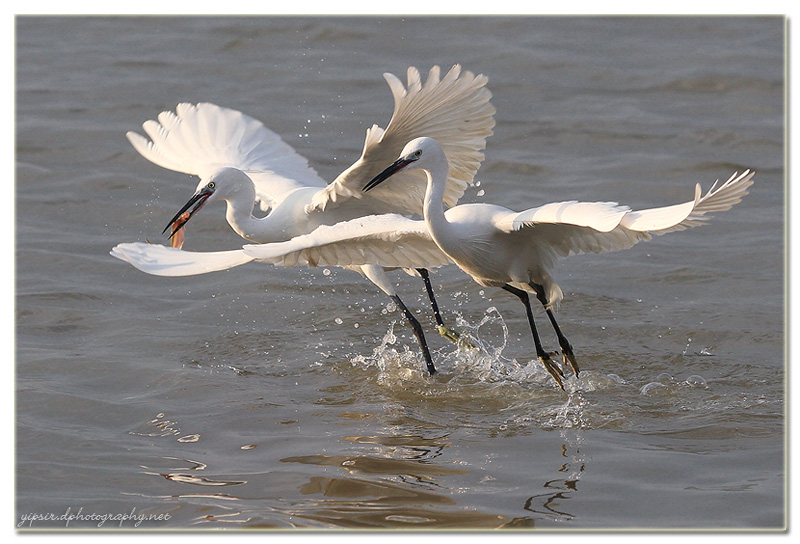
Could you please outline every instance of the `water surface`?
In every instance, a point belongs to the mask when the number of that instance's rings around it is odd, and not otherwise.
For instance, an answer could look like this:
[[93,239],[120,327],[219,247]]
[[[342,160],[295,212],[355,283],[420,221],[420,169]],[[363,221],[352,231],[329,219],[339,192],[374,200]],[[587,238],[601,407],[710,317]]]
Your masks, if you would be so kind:
[[[780,18],[545,18],[19,17],[16,24],[16,526],[28,513],[129,513],[162,515],[139,528],[273,528],[778,529],[786,525],[784,305],[784,21]],[[148,276],[108,256],[109,248],[122,241],[162,241],[160,229],[193,192],[197,180],[147,163],[128,143],[124,133],[181,101],[211,101],[261,118],[330,180],[359,156],[366,127],[388,122],[392,98],[380,74],[457,63],[488,76],[498,121],[477,180],[463,202],[488,202],[518,209],[565,199],[616,200],[640,209],[692,199],[694,187],[748,168],[757,170],[756,185],[743,202],[702,228],[664,236],[621,253],[572,258],[555,272],[566,296],[558,315],[584,372],[561,393],[535,360],[523,309],[507,292],[477,286],[454,266],[437,271],[433,282],[446,319],[474,337],[479,351],[461,351],[435,334],[420,281],[398,273],[399,292],[426,327],[440,375],[425,376],[413,335],[385,296],[355,273],[332,269],[281,269],[253,264],[217,274],[173,279]],[[222,205],[211,205],[191,222],[186,249],[233,249],[242,243],[224,222]],[[64,521],[36,521],[23,526],[64,528]],[[76,520],[69,528],[94,528],[96,521]],[[545,343],[556,346],[543,320]]]

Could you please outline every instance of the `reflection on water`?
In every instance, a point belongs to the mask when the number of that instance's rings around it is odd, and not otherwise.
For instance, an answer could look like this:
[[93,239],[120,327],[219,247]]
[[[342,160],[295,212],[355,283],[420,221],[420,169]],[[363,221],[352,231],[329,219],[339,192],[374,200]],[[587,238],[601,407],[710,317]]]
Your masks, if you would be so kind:
[[[538,520],[565,521],[573,518],[567,503],[578,491],[577,483],[586,469],[586,461],[580,450],[582,429],[564,425],[550,455],[530,460],[530,474],[521,475],[514,486],[519,494],[515,498],[494,474],[488,457],[481,478],[476,480],[473,468],[465,466],[458,460],[464,455],[455,446],[448,433],[437,432],[434,425],[429,433],[402,434],[402,429],[419,428],[420,421],[410,418],[402,420],[398,417],[385,420],[384,434],[345,434],[339,437],[340,449],[348,453],[329,454],[320,452],[282,457],[280,464],[300,467],[299,471],[274,471],[219,475],[211,463],[178,457],[159,458],[142,467],[143,474],[160,477],[174,487],[173,492],[149,497],[172,503],[195,506],[197,513],[192,524],[203,526],[389,528],[477,528],[534,527]],[[461,498],[477,494],[494,495],[504,502],[517,503],[517,510],[528,514],[511,517],[494,513],[484,507],[462,503]],[[161,415],[136,429],[134,436],[167,439],[178,433],[146,432],[169,428],[177,423]],[[339,417],[354,429],[367,421],[374,424],[378,414],[343,411]],[[549,418],[569,421],[582,406],[571,397]],[[226,493],[197,493],[186,486],[226,487]],[[269,453],[255,443],[237,447],[241,451]],[[454,385],[446,380],[441,391],[451,396]],[[517,397],[506,409],[519,410],[521,399]],[[520,427],[509,436],[527,432]],[[466,426],[475,425],[466,419]]]
[[536,519],[565,520],[572,518],[564,503],[577,488],[577,483],[586,465],[579,454],[568,442],[560,445],[561,456],[566,459],[555,471],[565,476],[545,481],[540,486],[545,490],[523,500],[522,509],[535,515],[513,518],[490,514],[479,510],[458,506],[458,496],[472,492],[493,493],[490,477],[476,489],[457,483],[460,476],[468,475],[469,471],[462,468],[432,464],[431,460],[442,455],[449,444],[439,438],[415,436],[349,437],[350,441],[361,444],[374,444],[386,446],[382,454],[341,456],[314,455],[286,458],[282,462],[341,468],[348,476],[313,476],[298,488],[303,495],[319,495],[325,499],[305,501],[301,508],[291,512],[296,517],[343,527],[511,527],[534,526]]
[[129,434],[152,437],[164,437],[182,435],[175,439],[179,442],[196,442],[200,440],[200,434],[191,434],[183,435],[177,421],[165,419],[165,413],[159,413],[155,418],[129,431]]
[[313,455],[309,456],[283,458],[281,462],[291,462],[324,466],[335,466],[343,469],[353,474],[379,474],[396,475],[413,479],[419,482],[432,481],[432,476],[441,475],[466,474],[465,470],[454,469],[426,463],[417,458],[408,461],[399,459],[364,456],[336,456]]
[[566,431],[560,434],[566,441],[561,447],[561,455],[566,459],[557,471],[565,477],[546,481],[543,485],[547,492],[531,496],[525,501],[524,509],[554,521],[563,521],[572,519],[573,515],[568,512],[567,503],[578,490],[578,483],[586,468],[585,458],[577,447],[581,440],[581,434],[575,434],[568,438]]
[[[510,340],[505,320],[495,307],[472,321],[459,316],[458,325],[477,350],[448,344],[437,351],[441,372],[432,378],[426,374],[411,341],[401,342],[393,332],[398,323],[390,324],[370,356],[354,355],[333,363],[329,370],[339,373],[347,384],[319,390],[316,402],[334,430],[335,445],[303,453],[291,446],[292,454],[278,457],[269,449],[270,435],[236,444],[236,450],[262,456],[264,466],[284,465],[298,470],[264,470],[259,462],[245,472],[218,471],[213,460],[200,462],[183,457],[167,457],[142,468],[144,474],[159,477],[175,490],[158,496],[167,502],[195,505],[194,524],[205,526],[292,527],[474,528],[533,527],[542,522],[561,523],[576,518],[569,504],[579,504],[581,480],[591,468],[591,456],[584,454],[584,433],[599,429],[629,430],[633,417],[638,420],[638,433],[683,439],[665,447],[676,450],[698,451],[693,441],[727,438],[743,431],[740,420],[729,429],[719,423],[720,409],[769,404],[763,398],[747,402],[731,398],[724,383],[710,382],[698,374],[676,376],[664,368],[685,368],[685,358],[701,357],[694,353],[666,354],[660,362],[651,356],[646,366],[621,357],[587,354],[581,378],[568,380],[566,393],[556,388],[538,360],[509,358],[507,352],[521,353],[527,345]],[[179,422],[162,413],[128,431],[131,436],[171,441],[179,448],[203,442],[208,433],[185,433]],[[465,464],[465,442],[492,440],[507,451],[486,453],[483,466]],[[520,472],[510,480],[492,468],[498,453],[513,459]],[[282,414],[274,416],[276,429],[302,429],[302,421]],[[281,408],[282,403],[256,400],[249,409],[266,415]],[[494,497],[504,508],[494,509],[462,500],[474,496]],[[226,487],[226,493],[195,493],[186,487]],[[241,380],[258,378],[258,369],[246,374],[235,373]],[[528,445],[532,437],[536,448],[512,446],[516,441]],[[353,410],[354,399],[359,398],[359,410]],[[521,515],[497,514],[514,510]],[[452,439],[456,428],[461,440]],[[276,373],[265,371],[273,380]]]
[[201,471],[206,469],[207,465],[203,463],[186,459],[166,458],[169,460],[182,460],[190,465],[186,467],[164,469],[169,472],[158,471],[154,473],[150,467],[141,466],[145,469],[144,474],[160,476],[170,481],[187,484],[207,486],[222,486],[239,485],[247,483],[246,481],[224,480],[217,480],[183,472],[173,472],[178,470],[191,471]]

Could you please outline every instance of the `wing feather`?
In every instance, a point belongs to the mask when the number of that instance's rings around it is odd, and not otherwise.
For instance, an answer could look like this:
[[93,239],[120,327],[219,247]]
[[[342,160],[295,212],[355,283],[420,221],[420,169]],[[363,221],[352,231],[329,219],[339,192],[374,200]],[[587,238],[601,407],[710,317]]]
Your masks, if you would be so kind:
[[181,103],[176,106],[175,112],[166,111],[159,114],[158,121],[148,120],[142,126],[149,139],[135,132],[128,132],[127,137],[136,150],[151,162],[167,169],[205,178],[221,167],[233,167],[247,172],[253,180],[258,196],[273,201],[292,189],[309,186],[324,187],[326,183],[309,165],[307,160],[297,153],[276,134],[268,129],[259,121],[238,111],[208,103],[189,104]]
[[417,137],[428,136],[437,140],[448,158],[450,169],[444,202],[447,207],[453,206],[471,183],[484,157],[483,150],[495,124],[493,116],[496,110],[490,102],[491,94],[485,86],[488,80],[483,74],[476,76],[456,65],[441,79],[439,66],[432,67],[423,86],[418,69],[412,67],[407,70],[407,87],[393,74],[384,74],[394,99],[393,115],[385,131],[376,125],[368,129],[361,158],[312,199],[309,209],[321,210],[352,197],[361,198],[370,203],[374,213],[395,212],[421,214],[427,179],[422,171],[407,171],[394,175],[392,183],[377,187],[365,195],[362,191],[363,186],[395,160],[407,143]]
[[585,253],[598,253],[626,249],[655,235],[660,235],[702,225],[710,218],[712,213],[727,210],[740,201],[753,183],[754,172],[747,170],[741,174],[735,173],[724,183],[718,187],[714,184],[704,196],[697,184],[693,201],[671,206],[635,211],[612,202],[585,203],[573,201],[548,204],[504,217],[497,227],[507,232],[528,231],[545,259],[551,261],[545,265],[552,265],[556,258]]
[[244,250],[239,250],[216,252],[190,252],[157,244],[139,243],[123,243],[116,246],[110,251],[111,255],[121,260],[128,262],[138,269],[149,274],[161,276],[188,276],[224,270],[250,262],[253,258],[245,254]]
[[750,170],[746,170],[741,174],[735,173],[724,183],[716,188],[717,181],[706,194],[701,196],[700,184],[696,186],[694,201],[669,207],[644,210],[629,213],[621,222],[622,226],[631,230],[646,231],[659,235],[701,225],[711,218],[713,213],[727,210],[741,201],[742,197],[746,195],[754,182],[753,178],[756,173]]
[[245,253],[256,260],[270,262],[280,266],[293,266],[297,263],[307,263],[313,266],[353,266],[374,265],[386,267],[415,268],[434,268],[451,263],[450,259],[436,246],[423,221],[415,221],[396,214],[387,214],[364,217],[330,226],[322,226],[307,235],[298,236],[286,242],[243,246]]

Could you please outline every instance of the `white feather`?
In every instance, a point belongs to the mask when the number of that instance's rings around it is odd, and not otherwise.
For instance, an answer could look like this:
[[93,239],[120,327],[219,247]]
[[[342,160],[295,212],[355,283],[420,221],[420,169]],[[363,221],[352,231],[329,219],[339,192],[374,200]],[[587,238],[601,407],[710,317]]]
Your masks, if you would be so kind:
[[423,221],[410,219],[396,214],[386,214],[364,217],[330,226],[322,226],[306,235],[298,236],[285,242],[244,246],[244,252],[254,259],[282,266],[292,266],[298,262],[311,264],[315,266],[346,266],[377,265],[386,267],[417,268],[432,268],[450,264],[450,260],[438,247],[431,237]]
[[152,275],[176,277],[203,274],[232,268],[254,260],[242,250],[236,250],[217,252],[191,252],[156,244],[140,243],[125,243],[116,245],[109,254],[131,264],[138,269]]
[[265,200],[274,201],[284,194],[299,187],[315,186],[324,188],[325,182],[309,165],[306,159],[297,153],[276,134],[268,129],[259,121],[238,111],[209,103],[190,104],[181,102],[174,113],[166,111],[158,115],[158,121],[151,120],[144,123],[143,127],[150,140],[135,132],[128,132],[127,137],[136,150],[151,162],[167,169],[198,176],[204,180],[222,167],[232,167],[246,172],[253,181],[257,195]]
[[361,157],[323,190],[316,194],[309,205],[308,210],[323,210],[352,197],[365,199],[374,213],[399,212],[420,214],[427,181],[423,172],[411,171],[397,175],[393,183],[365,194],[362,190],[363,186],[395,159],[408,141],[421,136],[429,136],[438,140],[450,162],[445,202],[448,207],[454,205],[471,183],[483,159],[486,138],[492,134],[495,109],[490,102],[491,94],[486,87],[487,79],[484,75],[476,76],[456,65],[441,79],[438,65],[432,68],[424,85],[416,68],[409,68],[407,87],[392,74],[383,74],[392,92],[395,104],[392,118],[385,130],[375,124],[368,129]]

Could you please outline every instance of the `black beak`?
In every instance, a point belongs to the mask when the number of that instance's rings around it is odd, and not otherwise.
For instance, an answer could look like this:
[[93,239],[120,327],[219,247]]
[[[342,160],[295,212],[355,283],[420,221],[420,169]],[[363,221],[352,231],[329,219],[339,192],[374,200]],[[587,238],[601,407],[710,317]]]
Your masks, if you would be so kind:
[[364,186],[363,191],[366,192],[377,186],[391,176],[404,168],[409,164],[415,161],[416,158],[401,157],[374,178]]
[[[171,220],[162,232],[162,235],[171,228],[173,229],[168,237],[171,238],[180,230],[191,217],[195,213],[204,205],[207,199],[213,194],[213,190],[207,188],[203,188],[192,196],[191,198]],[[182,218],[181,217],[188,211],[188,217]]]

